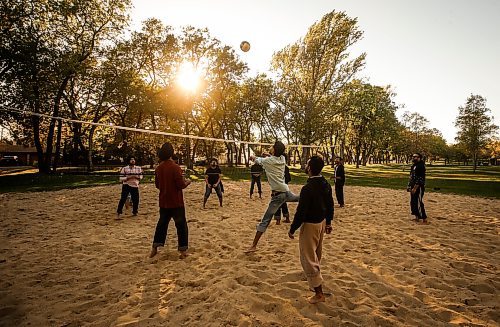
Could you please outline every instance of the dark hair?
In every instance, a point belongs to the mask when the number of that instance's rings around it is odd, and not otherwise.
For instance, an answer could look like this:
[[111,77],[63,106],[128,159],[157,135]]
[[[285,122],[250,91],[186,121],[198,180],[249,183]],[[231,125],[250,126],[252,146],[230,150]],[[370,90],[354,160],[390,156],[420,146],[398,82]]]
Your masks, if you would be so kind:
[[282,142],[278,141],[276,141],[273,146],[274,150],[274,156],[276,156],[278,157],[284,154],[285,150],[285,146]]
[[313,176],[319,175],[321,172],[324,166],[324,162],[322,158],[318,156],[315,155],[310,158],[309,161],[308,166],[309,164],[309,168]]
[[135,161],[135,156],[131,155],[130,154],[127,158],[127,163],[129,163],[131,159],[134,159]]
[[420,153],[414,153],[414,155],[417,155],[421,160],[422,158],[422,154]]
[[162,161],[170,159],[174,154],[174,150],[172,144],[168,143],[164,143],[160,149],[159,148],[158,155],[159,159]]
[[215,160],[217,166],[218,164],[218,160],[215,158],[213,158],[209,160],[209,162],[211,165],[213,161],[214,162]]
[[345,160],[341,157],[336,157],[336,159],[340,160],[338,161],[342,161]]

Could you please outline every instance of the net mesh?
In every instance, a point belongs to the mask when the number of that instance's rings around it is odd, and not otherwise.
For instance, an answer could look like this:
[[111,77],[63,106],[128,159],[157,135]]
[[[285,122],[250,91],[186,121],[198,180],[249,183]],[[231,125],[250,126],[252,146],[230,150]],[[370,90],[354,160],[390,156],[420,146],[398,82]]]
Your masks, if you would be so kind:
[[[63,123],[64,136],[61,145],[61,154],[57,170],[61,174],[103,176],[119,176],[120,169],[128,164],[128,157],[133,156],[136,160],[136,164],[142,167],[146,181],[153,180],[154,170],[158,162],[157,152],[163,143],[168,142],[174,146],[174,158],[182,168],[186,177],[193,179],[203,179],[207,168],[211,160],[216,159],[224,174],[235,180],[249,180],[251,176],[250,171],[253,156],[260,156],[268,152],[273,143],[242,140],[231,140],[199,135],[186,135],[100,123],[96,123],[61,117],[56,117],[24,111],[18,113],[28,116],[37,116],[48,121],[52,119]],[[330,160],[333,148],[327,146],[288,144],[285,153],[289,167],[298,174],[301,166],[312,155],[321,155],[327,164]],[[88,135],[83,135],[77,140],[72,133],[72,127],[86,125],[95,127],[91,141]]]

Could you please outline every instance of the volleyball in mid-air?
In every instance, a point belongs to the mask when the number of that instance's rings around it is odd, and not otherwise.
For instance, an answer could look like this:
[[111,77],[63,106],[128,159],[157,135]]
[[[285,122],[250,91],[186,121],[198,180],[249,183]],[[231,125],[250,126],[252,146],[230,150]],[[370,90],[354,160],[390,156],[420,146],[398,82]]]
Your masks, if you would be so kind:
[[248,52],[250,49],[250,43],[247,41],[242,41],[240,44],[240,49],[244,52]]

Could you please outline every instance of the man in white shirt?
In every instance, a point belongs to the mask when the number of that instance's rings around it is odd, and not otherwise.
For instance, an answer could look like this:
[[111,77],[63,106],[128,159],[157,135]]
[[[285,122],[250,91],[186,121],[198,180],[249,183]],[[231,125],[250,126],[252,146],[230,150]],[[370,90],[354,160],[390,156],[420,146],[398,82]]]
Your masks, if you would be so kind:
[[272,191],[271,196],[271,200],[265,213],[261,221],[257,226],[256,234],[252,246],[244,252],[247,253],[256,252],[258,242],[270,223],[274,215],[284,202],[298,202],[299,196],[290,192],[288,186],[285,182],[285,171],[286,161],[283,155],[285,151],[285,147],[283,143],[277,140],[270,150],[270,155],[268,156],[264,154],[265,157],[255,158],[249,158],[255,161],[255,163],[262,165],[266,173],[267,179]]
[[122,168],[120,172],[120,180],[122,183],[122,188],[121,197],[118,206],[116,219],[120,219],[120,216],[123,212],[123,207],[126,201],[129,194],[131,195],[133,206],[133,215],[137,216],[138,212],[139,200],[139,181],[143,178],[142,171],[142,167],[134,165],[136,162],[134,157],[130,156],[128,162],[129,160],[129,165]]

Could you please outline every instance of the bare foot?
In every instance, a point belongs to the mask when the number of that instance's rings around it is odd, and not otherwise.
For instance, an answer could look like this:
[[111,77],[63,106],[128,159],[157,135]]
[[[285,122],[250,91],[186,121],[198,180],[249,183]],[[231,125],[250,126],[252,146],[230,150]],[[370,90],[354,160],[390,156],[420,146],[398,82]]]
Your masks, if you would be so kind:
[[276,225],[280,225],[281,224],[281,220],[279,219],[276,220]]
[[322,294],[316,294],[308,299],[308,302],[311,304],[315,304],[321,302],[325,302],[325,296]]
[[420,221],[419,224],[428,225],[431,223],[426,219],[423,219],[421,223]]
[[244,251],[244,253],[253,253],[257,251],[257,250],[256,246],[251,246],[251,247]]
[[116,214],[115,219],[116,220],[122,220],[121,215],[120,214]]
[[156,247],[153,247],[151,250],[149,257],[150,258],[154,258],[152,257],[156,256],[157,252],[158,252]]
[[180,251],[180,253],[179,258],[182,259],[183,259],[189,256],[190,255],[186,252],[188,251]]

